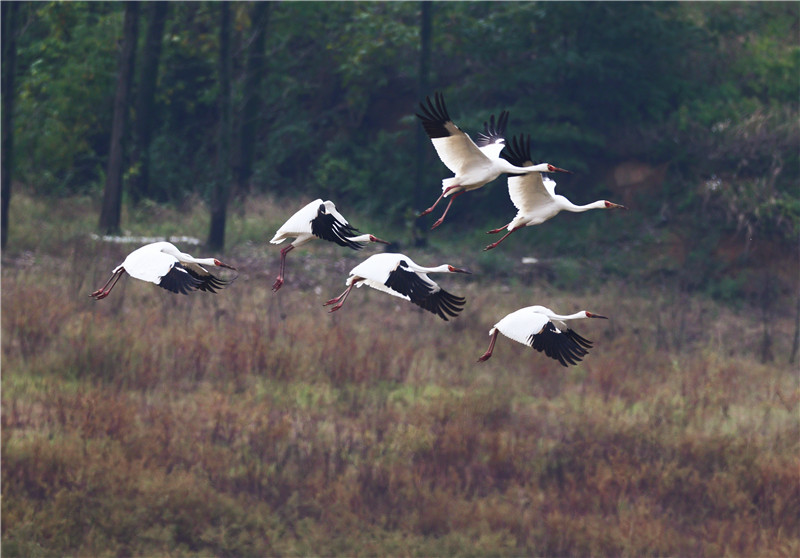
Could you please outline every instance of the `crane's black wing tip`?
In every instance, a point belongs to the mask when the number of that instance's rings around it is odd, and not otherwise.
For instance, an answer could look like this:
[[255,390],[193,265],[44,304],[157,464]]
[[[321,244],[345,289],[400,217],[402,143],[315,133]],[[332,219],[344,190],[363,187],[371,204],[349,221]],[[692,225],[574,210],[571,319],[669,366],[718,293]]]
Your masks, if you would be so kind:
[[177,261],[169,271],[159,279],[158,286],[172,292],[179,294],[186,294],[201,287],[202,282],[196,278],[185,268]]
[[532,335],[528,339],[528,344],[538,351],[543,352],[549,357],[559,361],[563,366],[574,365],[581,361],[583,357],[587,355],[588,351],[576,341],[575,336],[579,337],[584,342],[589,342],[575,333],[564,333],[558,331],[552,322],[548,322],[540,332]]

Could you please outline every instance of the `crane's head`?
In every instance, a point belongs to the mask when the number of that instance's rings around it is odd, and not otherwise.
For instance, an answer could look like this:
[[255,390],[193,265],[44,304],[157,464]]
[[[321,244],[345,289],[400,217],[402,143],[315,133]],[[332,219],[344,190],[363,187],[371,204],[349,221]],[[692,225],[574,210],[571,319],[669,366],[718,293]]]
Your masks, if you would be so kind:
[[374,242],[386,244],[390,244],[390,242],[380,239],[370,234],[369,236],[369,240],[370,242]]
[[568,173],[572,174],[572,172],[555,166],[548,163],[547,168],[548,172],[561,172]]
[[590,311],[585,311],[586,318],[591,318],[608,319],[607,317],[597,314],[589,312]]
[[471,272],[467,270],[463,269],[457,268],[451,265],[447,265],[448,271],[452,273],[462,273],[471,274]]
[[607,209],[628,209],[625,206],[613,203],[609,201],[604,201],[605,207]]
[[217,259],[214,259],[214,263],[216,267],[217,266],[230,269],[232,270],[236,270],[236,268],[230,265],[224,263]]

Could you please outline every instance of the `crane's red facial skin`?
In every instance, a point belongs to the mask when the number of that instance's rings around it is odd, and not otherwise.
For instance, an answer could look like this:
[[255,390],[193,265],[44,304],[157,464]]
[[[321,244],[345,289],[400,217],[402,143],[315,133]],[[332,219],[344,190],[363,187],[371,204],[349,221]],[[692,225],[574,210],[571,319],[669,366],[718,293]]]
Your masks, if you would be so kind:
[[617,204],[613,203],[609,201],[605,201],[605,207],[608,209],[627,209],[627,207]]
[[608,319],[607,317],[592,313],[587,311],[586,314],[587,318],[593,318],[604,319]]
[[234,270],[236,270],[236,268],[230,265],[224,263],[216,259],[214,259],[214,262],[216,266],[218,266]]
[[448,269],[450,272],[457,273],[462,273],[471,274],[471,272],[467,270],[457,268],[451,265],[448,265]]
[[567,170],[556,167],[554,165],[548,164],[548,171],[551,172],[562,172],[572,174],[572,172]]
[[380,239],[372,235],[369,236],[371,242],[376,242],[386,244],[390,244],[390,242]]

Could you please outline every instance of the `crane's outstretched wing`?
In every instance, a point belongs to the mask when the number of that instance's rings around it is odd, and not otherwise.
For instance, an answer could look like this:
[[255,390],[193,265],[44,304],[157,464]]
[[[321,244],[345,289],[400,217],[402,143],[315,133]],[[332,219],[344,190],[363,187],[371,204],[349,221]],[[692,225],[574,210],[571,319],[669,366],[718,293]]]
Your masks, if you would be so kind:
[[588,343],[591,347],[591,343],[571,330],[567,330],[567,333],[560,332],[551,321],[548,321],[539,333],[531,335],[528,340],[528,344],[538,351],[543,352],[549,357],[558,360],[565,368],[569,364],[576,365],[588,352],[581,344]]
[[197,289],[206,292],[215,293],[219,290],[224,288],[231,284],[236,278],[228,280],[219,278],[213,275],[206,269],[199,265],[195,265],[183,264],[185,269],[192,277],[198,281]]
[[448,317],[456,317],[463,309],[465,298],[456,296],[440,288],[438,284],[429,279],[426,274],[420,274],[408,268],[405,261],[401,261],[395,269],[391,272],[384,284],[389,288],[409,298],[411,302],[430,312],[434,313],[444,320],[449,321]]
[[202,282],[194,277],[179,262],[175,261],[170,270],[157,281],[158,286],[172,292],[182,294],[186,294],[201,287]]
[[484,131],[479,133],[475,142],[483,154],[492,159],[500,158],[500,154],[505,147],[505,132],[508,120],[509,113],[506,111],[502,111],[496,123],[494,115],[491,115],[489,122],[484,122]]
[[[510,199],[520,213],[527,213],[552,201],[554,194],[555,182],[548,178],[544,178],[540,172],[532,172],[524,174],[510,174],[507,180]],[[534,164],[530,155],[530,136],[522,137],[513,136],[501,156],[512,164],[519,167],[530,166]],[[552,187],[548,188],[551,183]]]
[[455,174],[460,174],[471,165],[488,158],[471,138],[453,123],[447,111],[442,94],[438,92],[435,95],[435,103],[427,96],[427,104],[420,103],[420,113],[416,114],[420,119],[425,130],[432,142],[441,161]]
[[319,205],[316,216],[311,221],[311,233],[315,236],[324,240],[330,241],[340,245],[349,247],[355,250],[359,250],[364,247],[364,243],[354,242],[347,237],[357,236],[359,231],[348,223],[336,210],[331,202],[326,202],[330,204],[330,208],[327,208],[325,202]]

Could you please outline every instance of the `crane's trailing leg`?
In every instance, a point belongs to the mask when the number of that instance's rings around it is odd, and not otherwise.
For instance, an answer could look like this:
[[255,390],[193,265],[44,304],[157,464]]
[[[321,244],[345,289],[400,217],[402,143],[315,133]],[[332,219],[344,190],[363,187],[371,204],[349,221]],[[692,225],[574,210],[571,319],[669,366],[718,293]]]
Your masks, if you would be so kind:
[[487,230],[487,234],[496,234],[502,231],[507,228],[508,225],[504,225],[504,226],[499,228],[488,231]]
[[119,279],[125,271],[124,269],[120,269],[115,272],[112,275],[103,287],[91,293],[89,296],[97,300],[100,300],[108,296],[115,285]]
[[[496,247],[497,246],[510,235],[515,231],[520,229],[514,229],[508,232],[496,242],[493,243],[489,245],[484,248],[484,251],[490,250]],[[500,231],[495,231],[498,232]]]
[[465,192],[462,191],[455,194],[451,197],[449,202],[444,212],[438,220],[432,225],[431,230],[436,228],[441,225],[455,198],[456,198]]
[[295,247],[291,244],[280,251],[281,255],[279,274],[277,278],[272,287],[272,289],[275,293],[281,287],[284,282],[284,275],[286,255]]
[[336,304],[328,312],[333,312],[341,308],[350,292],[354,286],[355,282],[349,285],[343,293],[333,299],[327,301],[323,306],[327,306],[332,304]]
[[493,351],[498,335],[498,330],[494,328],[490,342],[490,344],[486,352],[480,357],[479,356],[478,362],[487,361],[492,355]]
[[455,186],[450,186],[444,189],[442,193],[432,206],[420,213],[417,217],[421,217],[428,214],[433,211],[438,204],[445,196],[449,191],[455,188],[459,188],[459,185],[453,185]]

